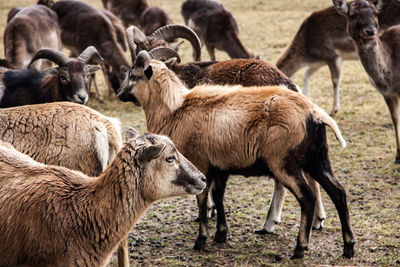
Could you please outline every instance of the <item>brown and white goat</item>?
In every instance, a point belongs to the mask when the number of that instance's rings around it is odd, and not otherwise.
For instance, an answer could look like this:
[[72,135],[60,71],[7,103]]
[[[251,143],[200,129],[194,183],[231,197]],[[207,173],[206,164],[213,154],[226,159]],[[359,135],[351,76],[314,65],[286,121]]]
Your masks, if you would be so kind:
[[[52,48],[56,50],[61,50],[62,46],[60,36],[60,29],[59,27],[56,13],[47,7],[42,5],[37,5],[19,9],[12,9],[9,13],[9,19],[4,32],[4,53],[6,58],[11,66],[16,69],[20,69],[26,67],[30,62],[35,52],[42,48]],[[35,68],[41,71],[48,67],[52,64],[43,60],[38,60],[34,65]]]
[[[349,60],[358,59],[357,53],[351,38],[346,30],[346,19],[342,16],[332,6],[327,8],[314,12],[304,20],[292,41],[281,55],[276,64],[278,68],[290,77],[303,67],[308,67],[303,78],[303,90],[305,95],[309,97],[309,81],[311,77],[317,70],[326,65],[329,67],[334,93],[334,97],[333,106],[330,114],[334,115],[340,110],[340,85],[343,60]],[[390,2],[388,7],[379,15],[379,19],[382,29],[400,23],[400,1],[383,0],[386,2]]]
[[[226,182],[229,174],[237,174],[257,176],[266,175],[273,177],[286,187],[295,195],[301,206],[301,221],[296,247],[292,258],[301,258],[308,246],[314,212],[316,197],[302,173],[307,173],[311,179],[315,179],[327,192],[335,204],[341,221],[344,244],[344,256],[351,258],[354,254],[354,238],[351,228],[345,190],[333,174],[330,164],[325,129],[326,124],[334,131],[342,146],[346,145],[334,120],[321,109],[312,103],[304,96],[295,92],[277,87],[264,87],[218,86],[206,85],[196,87],[192,90],[187,89],[175,74],[166,67],[164,63],[151,59],[145,50],[138,55],[130,72],[136,79],[129,81],[125,80],[119,92],[130,93],[136,104],[142,105],[145,113],[148,131],[168,135],[175,143],[178,149],[201,171],[207,174],[209,184],[215,182],[216,190],[212,190],[217,212],[217,231],[215,237],[216,242],[225,242],[228,228],[225,217],[223,199]],[[207,220],[207,204],[208,188],[198,197],[200,223],[199,234],[195,244],[195,249],[204,250],[208,233]]]
[[173,196],[200,193],[206,186],[206,178],[184,157],[179,153],[169,138],[150,134],[139,136],[136,131],[131,130],[130,137],[104,172],[94,178],[66,168],[38,163],[26,155],[8,147],[0,146],[0,235],[2,239],[0,246],[0,265],[5,266],[19,265],[42,266],[105,266],[115,248],[125,237],[145,211],[154,201]]
[[60,51],[52,49],[40,49],[34,54],[28,67],[32,65],[36,60],[43,59],[47,59],[56,63],[58,67],[43,73],[33,69],[27,69],[15,70],[0,68],[0,108],[24,105],[63,101],[69,101],[81,104],[86,104],[89,97],[87,76],[99,69],[99,66],[87,66],[86,63],[92,59],[102,59],[95,48],[91,46],[83,51],[78,58],[69,58]]
[[348,3],[344,0],[333,0],[333,4],[340,14],[346,19],[348,32],[352,39],[355,45],[362,64],[368,75],[371,83],[383,96],[389,109],[394,126],[395,132],[397,150],[396,153],[395,163],[400,163],[400,132],[399,111],[400,81],[400,59],[398,56],[400,53],[400,26],[394,26],[386,30],[381,34],[379,33],[378,12],[388,4],[383,1],[377,1],[376,5],[364,0],[356,0]]
[[215,60],[214,48],[227,52],[231,58],[253,58],[254,56],[247,51],[240,40],[237,23],[231,12],[218,2],[213,0],[187,0],[182,3],[181,13],[186,24],[196,32],[205,45],[210,56],[211,60]]

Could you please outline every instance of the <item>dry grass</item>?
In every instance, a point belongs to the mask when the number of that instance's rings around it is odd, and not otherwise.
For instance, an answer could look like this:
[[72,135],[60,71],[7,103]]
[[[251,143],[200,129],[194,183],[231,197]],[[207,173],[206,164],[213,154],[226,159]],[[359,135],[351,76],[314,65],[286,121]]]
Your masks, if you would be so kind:
[[[215,230],[215,221],[210,222],[211,229],[207,252],[198,253],[192,250],[198,227],[193,221],[197,213],[196,201],[193,197],[177,198],[158,202],[149,210],[132,232],[130,240],[132,263],[148,266],[210,266],[315,265],[364,265],[389,266],[400,265],[400,200],[399,167],[393,164],[395,153],[394,131],[382,96],[372,88],[359,61],[345,61],[342,84],[341,109],[336,119],[349,145],[344,151],[340,149],[333,135],[329,132],[330,153],[333,166],[337,175],[347,191],[353,227],[357,241],[355,258],[349,260],[341,258],[342,242],[339,220],[335,209],[325,193],[323,195],[328,217],[323,230],[312,232],[310,249],[303,260],[293,262],[288,259],[294,249],[300,216],[298,203],[290,193],[284,205],[282,222],[275,235],[257,236],[253,232],[263,224],[273,187],[272,181],[266,178],[254,178],[232,177],[228,182],[225,204],[230,227],[227,245],[219,245],[211,243]],[[250,0],[223,0],[224,5],[233,12],[239,24],[241,38],[246,48],[270,62],[275,62],[297,30],[301,22],[313,11],[331,5],[330,0],[288,0],[272,1]],[[104,105],[90,99],[89,105],[105,114],[120,118],[123,124],[137,127],[141,133],[146,130],[143,111],[133,105],[119,102],[113,97],[108,97]],[[333,92],[327,67],[315,74],[310,85],[312,101],[330,112]],[[148,0],[151,5],[157,5],[165,9],[178,24],[183,22],[180,12],[181,1],[171,0]],[[1,19],[0,26],[4,30],[7,11],[13,6],[25,6],[35,3],[27,0],[4,1],[0,2]],[[187,44],[181,51],[184,61],[189,61],[191,52]],[[301,86],[302,70],[293,77],[294,81]],[[219,60],[228,58],[225,53],[219,51],[216,55]],[[89,0],[91,4],[101,8],[100,0]],[[203,48],[203,60],[208,59],[208,55]],[[2,46],[0,56],[4,57]]]

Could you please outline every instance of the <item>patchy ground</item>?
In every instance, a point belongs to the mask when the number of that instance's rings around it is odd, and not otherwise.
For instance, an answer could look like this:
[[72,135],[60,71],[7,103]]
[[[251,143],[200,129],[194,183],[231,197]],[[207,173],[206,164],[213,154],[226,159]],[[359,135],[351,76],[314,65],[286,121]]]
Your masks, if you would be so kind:
[[[282,221],[274,235],[259,236],[253,233],[263,225],[272,193],[273,181],[265,177],[255,178],[231,177],[228,182],[225,203],[228,222],[230,226],[227,245],[220,245],[212,242],[215,231],[215,220],[210,221],[210,237],[207,243],[208,251],[200,253],[192,250],[199,225],[193,221],[197,216],[196,200],[192,197],[175,198],[158,202],[149,210],[132,231],[129,237],[131,263],[135,265],[152,266],[231,266],[351,265],[393,266],[400,265],[400,167],[393,164],[396,149],[393,128],[387,108],[381,95],[371,86],[359,61],[344,61],[341,98],[341,109],[335,118],[348,144],[348,148],[341,150],[331,130],[328,130],[331,160],[336,174],[347,191],[353,228],[357,241],[355,258],[348,260],[341,257],[343,244],[339,220],[335,209],[327,195],[323,193],[327,216],[324,229],[312,233],[310,247],[303,260],[289,261],[295,245],[300,216],[300,208],[293,196],[288,192],[283,211]],[[223,0],[224,4],[234,13],[239,25],[241,38],[245,46],[252,52],[260,55],[262,59],[274,63],[296,32],[302,21],[313,11],[331,5],[331,0],[288,0],[272,1],[250,0]],[[113,97],[107,97],[103,105],[91,98],[88,105],[105,114],[119,118],[124,126],[129,125],[136,127],[141,133],[146,131],[143,111],[129,103],[121,103]],[[312,77],[310,86],[311,100],[330,112],[333,101],[329,71],[324,67]],[[159,6],[166,10],[176,23],[184,23],[180,13],[181,0],[148,0],[149,4]],[[28,6],[36,1],[0,1],[0,27],[2,36],[8,10],[13,6]],[[184,62],[190,60],[191,51],[187,43],[180,51]],[[294,81],[302,87],[302,70],[293,77]],[[222,51],[215,55],[220,60],[229,58]],[[94,5],[101,8],[101,0],[87,0]],[[202,59],[210,58],[204,48]],[[3,48],[1,43],[0,57],[4,57]],[[103,89],[105,82],[99,81]]]

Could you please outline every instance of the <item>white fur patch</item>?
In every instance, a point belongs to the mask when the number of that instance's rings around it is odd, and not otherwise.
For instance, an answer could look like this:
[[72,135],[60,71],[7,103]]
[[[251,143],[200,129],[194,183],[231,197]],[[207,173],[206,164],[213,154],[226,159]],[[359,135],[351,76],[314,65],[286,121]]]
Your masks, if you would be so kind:
[[102,168],[103,171],[107,166],[109,157],[109,145],[108,140],[107,131],[106,127],[102,124],[99,123],[95,128],[95,147],[98,159],[101,162]]
[[0,83],[0,104],[4,95],[5,89],[5,87],[3,83]]

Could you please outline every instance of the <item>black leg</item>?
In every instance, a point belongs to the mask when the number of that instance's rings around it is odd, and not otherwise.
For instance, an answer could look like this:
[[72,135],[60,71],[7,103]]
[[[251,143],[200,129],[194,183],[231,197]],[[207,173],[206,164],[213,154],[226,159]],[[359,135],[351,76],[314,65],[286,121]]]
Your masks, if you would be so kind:
[[213,198],[217,212],[217,229],[214,240],[217,242],[226,242],[226,239],[228,228],[225,215],[223,202],[225,189],[227,180],[228,179],[228,175],[224,174],[220,174],[213,177],[215,184],[212,193]]

